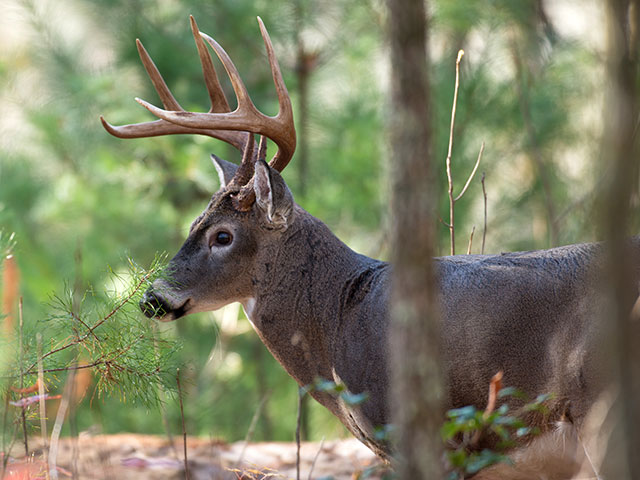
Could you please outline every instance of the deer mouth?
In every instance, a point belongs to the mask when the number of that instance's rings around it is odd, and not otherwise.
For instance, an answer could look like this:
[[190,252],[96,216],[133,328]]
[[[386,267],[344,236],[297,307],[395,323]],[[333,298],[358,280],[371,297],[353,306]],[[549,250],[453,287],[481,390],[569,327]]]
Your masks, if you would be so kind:
[[168,301],[152,291],[146,291],[139,303],[139,305],[142,312],[147,318],[154,318],[166,322],[173,321],[186,315],[189,309],[188,305],[189,301],[188,299],[181,305],[177,307],[172,306]]

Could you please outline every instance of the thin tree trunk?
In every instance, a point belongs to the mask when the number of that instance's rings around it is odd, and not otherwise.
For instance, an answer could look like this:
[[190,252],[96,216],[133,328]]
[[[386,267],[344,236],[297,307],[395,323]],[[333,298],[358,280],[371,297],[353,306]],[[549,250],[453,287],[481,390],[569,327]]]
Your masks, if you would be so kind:
[[430,112],[426,41],[427,37],[426,6],[424,0],[387,0],[389,11],[389,38],[390,42],[392,99],[390,133],[390,158],[393,175],[392,218],[392,251],[394,271],[391,314],[392,322],[390,343],[392,382],[392,419],[397,428],[397,471],[400,478],[407,479],[442,478],[440,427],[443,420],[442,400],[443,392],[439,359],[439,321],[437,313],[432,262],[434,238],[435,198],[432,179],[432,160],[430,140]]
[[638,82],[638,64],[633,60],[637,39],[636,33],[640,27],[638,16],[639,0],[609,0],[608,22],[609,32],[608,70],[611,89],[609,96],[603,157],[613,164],[613,174],[603,206],[602,223],[609,247],[611,293],[613,302],[610,325],[611,331],[610,357],[612,361],[614,378],[619,384],[619,397],[616,405],[618,421],[609,445],[603,469],[605,478],[630,479],[640,478],[640,457],[636,451],[640,441],[640,350],[636,347],[640,334],[640,319],[632,319],[629,314],[637,296],[637,286],[632,279],[633,264],[625,247],[625,239],[629,233],[630,220],[634,182],[633,174],[640,159],[640,149],[634,135],[640,105],[637,88]]
[[544,157],[539,145],[538,138],[531,115],[529,93],[529,88],[526,67],[523,63],[521,56],[523,55],[517,44],[515,38],[512,41],[512,55],[514,64],[516,68],[517,79],[516,84],[519,99],[522,118],[528,140],[528,144],[527,151],[537,171],[538,176],[542,185],[544,205],[546,212],[547,219],[548,239],[550,246],[554,247],[559,245],[559,233],[556,210],[554,202],[548,163]]
[[302,36],[302,32],[304,16],[303,6],[301,0],[296,1],[295,13],[296,17],[296,36],[297,48],[296,71],[298,90],[298,107],[297,124],[298,138],[296,158],[296,163],[298,167],[298,182],[299,192],[302,197],[306,195],[308,183],[309,160],[308,137],[309,115],[309,82],[312,70],[312,63],[309,58],[313,55],[306,51]]

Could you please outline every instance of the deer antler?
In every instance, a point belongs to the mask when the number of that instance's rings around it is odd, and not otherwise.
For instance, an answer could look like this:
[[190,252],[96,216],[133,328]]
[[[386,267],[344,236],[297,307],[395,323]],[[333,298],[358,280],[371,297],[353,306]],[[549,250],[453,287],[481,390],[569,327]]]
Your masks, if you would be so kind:
[[[258,20],[279,101],[279,113],[273,117],[261,113],[252,102],[235,66],[226,52],[214,39],[199,30],[194,18],[190,16],[191,25],[202,66],[203,75],[211,102],[211,109],[206,113],[185,111],[174,98],[154,63],[139,40],[137,40],[138,51],[145,68],[163,104],[164,110],[136,97],[138,102],[159,118],[159,120],[123,126],[112,126],[101,116],[102,124],[109,133],[120,138],[138,138],[174,134],[202,134],[223,140],[243,152],[243,163],[228,186],[235,189],[247,185],[237,196],[237,205],[245,211],[253,203],[254,194],[247,184],[253,174],[253,163],[260,154],[265,155],[266,143],[262,141],[257,154],[253,154],[253,133],[268,137],[278,145],[278,151],[269,164],[276,170],[282,171],[292,158],[296,144],[296,139],[291,102],[267,31],[259,16]],[[238,107],[232,112],[218,80],[209,52],[204,41],[212,47],[228,74],[238,101]]]

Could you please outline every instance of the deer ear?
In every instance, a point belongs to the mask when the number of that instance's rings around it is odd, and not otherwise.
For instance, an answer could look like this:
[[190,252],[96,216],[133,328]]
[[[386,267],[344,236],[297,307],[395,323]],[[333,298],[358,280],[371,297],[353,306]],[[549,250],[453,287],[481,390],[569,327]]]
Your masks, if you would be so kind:
[[235,164],[222,159],[218,157],[214,154],[211,154],[211,159],[214,166],[218,174],[220,183],[220,187],[221,189],[227,186],[235,174],[239,166]]
[[256,196],[256,203],[258,207],[265,215],[267,223],[271,228],[286,229],[290,223],[294,209],[293,195],[278,172],[272,168],[263,160],[258,160],[255,165],[254,185],[254,189]]

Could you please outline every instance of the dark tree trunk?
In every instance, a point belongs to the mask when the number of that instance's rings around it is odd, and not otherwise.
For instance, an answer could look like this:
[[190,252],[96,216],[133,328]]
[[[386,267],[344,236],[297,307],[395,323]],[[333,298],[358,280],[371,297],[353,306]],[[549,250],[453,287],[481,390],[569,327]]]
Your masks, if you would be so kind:
[[435,198],[432,179],[432,161],[430,135],[430,110],[427,59],[427,37],[426,6],[424,0],[387,0],[389,11],[389,30],[392,97],[390,125],[390,159],[393,176],[392,219],[391,232],[394,270],[391,337],[390,341],[393,385],[392,418],[397,428],[398,470],[399,478],[410,479],[442,478],[440,427],[443,421],[442,399],[443,395],[439,358],[439,321],[437,313],[432,262],[434,238]]
[[636,0],[609,0],[608,75],[611,89],[607,103],[608,109],[605,113],[606,128],[603,153],[603,161],[611,165],[613,169],[607,195],[603,203],[602,223],[609,247],[610,259],[610,281],[613,304],[611,315],[611,336],[610,351],[614,378],[619,384],[619,396],[615,406],[618,420],[607,452],[603,472],[607,478],[640,478],[640,457],[636,451],[640,441],[640,349],[636,346],[640,335],[640,318],[631,318],[630,310],[637,297],[637,285],[633,282],[630,269],[632,264],[624,246],[625,239],[630,233],[629,228],[632,212],[632,202],[635,179],[634,174],[640,161],[640,150],[635,132],[640,104],[638,96],[637,32],[640,27],[639,14],[640,2]]

